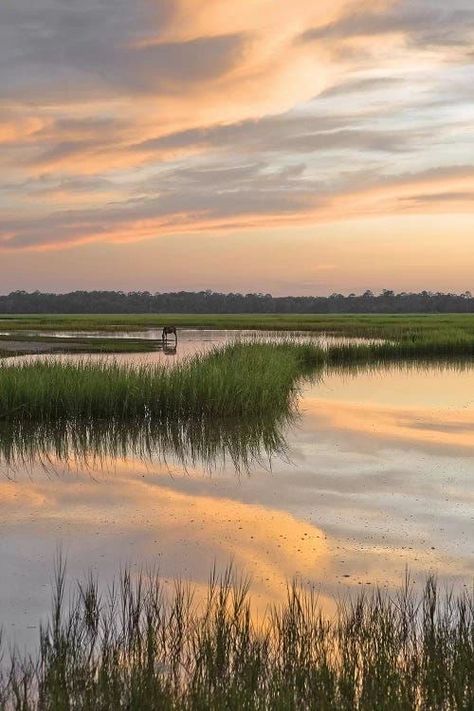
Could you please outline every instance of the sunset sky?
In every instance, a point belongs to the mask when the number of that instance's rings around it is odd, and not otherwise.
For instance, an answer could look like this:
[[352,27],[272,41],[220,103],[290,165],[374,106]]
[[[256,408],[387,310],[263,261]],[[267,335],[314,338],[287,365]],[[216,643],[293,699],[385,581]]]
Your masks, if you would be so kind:
[[474,0],[103,0],[1,0],[0,15],[0,294],[16,289],[60,291],[78,289],[263,291],[278,294],[319,294],[386,289],[474,291]]

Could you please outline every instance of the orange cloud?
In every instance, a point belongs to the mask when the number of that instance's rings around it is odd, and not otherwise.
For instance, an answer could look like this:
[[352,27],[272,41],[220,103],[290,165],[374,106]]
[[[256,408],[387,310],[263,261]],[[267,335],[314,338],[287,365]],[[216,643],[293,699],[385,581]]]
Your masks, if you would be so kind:
[[[39,31],[22,52],[14,42],[18,65],[12,66],[7,100],[0,102],[0,132],[2,172],[8,176],[1,204],[0,250],[50,250],[94,242],[125,243],[181,233],[242,231],[318,224],[369,216],[411,214],[472,213],[473,173],[470,167],[436,171],[429,159],[434,134],[429,123],[412,129],[403,115],[409,83],[413,76],[427,94],[439,80],[447,49],[436,35],[436,15],[407,9],[397,0],[326,0],[276,4],[268,0],[251,0],[238,4],[229,0],[179,0],[167,9],[151,0],[136,8],[124,2],[120,22],[109,24],[102,4],[84,11],[62,8],[57,16],[65,36],[51,28],[47,43]],[[453,153],[449,120],[438,165],[459,165],[460,146]],[[0,9],[0,22],[13,37],[19,21],[14,7]],[[345,96],[321,97],[323,89],[352,83],[365,89]],[[373,102],[360,103],[372,86],[381,89]],[[429,49],[412,40],[430,29]],[[469,143],[469,115],[458,140]],[[449,31],[463,37],[453,15]],[[46,9],[42,22],[49,27]],[[84,31],[77,32],[78,18]]]
[[451,412],[443,411],[441,418],[430,409],[416,408],[395,408],[353,403],[335,403],[321,399],[305,402],[309,412],[313,411],[319,420],[323,411],[325,421],[336,429],[361,435],[387,445],[394,444],[461,453],[474,454],[474,443],[472,435],[474,424],[474,414],[472,410]]
[[474,382],[474,372],[469,370],[460,374],[455,368],[435,369],[421,369],[399,366],[384,371],[384,385],[380,388],[380,377],[377,371],[348,374],[347,379],[339,373],[328,373],[323,386],[314,386],[304,401],[305,412],[310,422],[318,422],[314,426],[355,436],[358,443],[364,442],[384,446],[413,447],[428,452],[439,452],[469,456],[474,455],[474,402],[470,395],[469,385]]
[[[312,580],[322,568],[330,568],[329,547],[324,533],[312,524],[306,523],[283,511],[205,494],[174,490],[166,477],[161,483],[148,473],[145,479],[131,475],[130,462],[124,476],[114,476],[108,485],[81,476],[77,479],[59,482],[44,480],[0,483],[0,509],[5,530],[20,524],[24,530],[39,520],[44,528],[71,530],[74,535],[86,538],[90,530],[109,536],[117,525],[128,542],[134,542],[134,554],[137,560],[151,562],[168,549],[169,555],[160,559],[160,572],[162,576],[182,577],[187,569],[197,584],[205,585],[214,561],[226,566],[232,560],[240,573],[252,576],[254,590],[261,594],[265,604],[285,598],[288,582],[297,575]],[[110,554],[118,556],[125,565],[124,551],[112,544]],[[136,515],[138,510],[146,512],[146,517]]]
[[[67,170],[87,174],[134,167],[139,157],[126,152],[131,144],[165,135],[170,132],[219,123],[230,123],[290,110],[296,103],[308,100],[336,81],[344,67],[336,65],[326,51],[300,43],[295,40],[308,27],[323,25],[350,13],[357,3],[344,0],[314,2],[299,0],[297,6],[282,4],[278,6],[268,0],[250,0],[238,6],[230,0],[210,1],[180,0],[175,6],[171,18],[154,33],[152,28],[147,37],[123,43],[120,49],[124,73],[132,67],[141,51],[152,48],[162,51],[163,56],[145,58],[138,63],[133,75],[136,87],[140,86],[143,72],[151,72],[150,87],[135,97],[133,83],[115,87],[114,95],[108,95],[109,86],[100,93],[95,87],[84,94],[80,84],[72,95],[58,95],[53,102],[42,103],[41,97],[34,102],[33,114],[25,127],[9,125],[3,129],[6,136],[38,151],[31,159],[44,171]],[[179,57],[179,44],[226,39],[242,37],[242,46],[228,66],[223,65],[220,71],[218,58],[210,75],[186,83],[184,88],[172,83],[153,86],[153,78],[161,79],[160,61],[166,68]],[[72,121],[67,133],[56,124],[64,117],[91,117],[105,115],[121,116],[127,127],[94,137],[85,133],[79,121]],[[167,60],[165,52],[174,46],[178,49]],[[193,65],[189,64],[183,76],[192,75]],[[19,101],[16,109],[19,116],[24,108]],[[381,3],[374,0],[367,4],[377,8]],[[203,44],[202,55],[210,50]]]
[[[300,193],[281,195],[279,191],[267,193],[268,206],[263,201],[260,212],[254,211],[255,195],[249,192],[246,199],[241,194],[234,207],[232,197],[216,201],[215,196],[209,195],[209,203],[206,193],[182,195],[183,209],[172,209],[176,202],[158,194],[155,199],[149,198],[133,202],[130,209],[113,203],[108,207],[78,209],[55,214],[33,222],[16,219],[14,228],[0,230],[0,244],[2,249],[56,249],[96,241],[116,243],[133,242],[165,235],[199,232],[226,231],[305,225],[371,216],[396,215],[410,213],[433,214],[452,212],[473,214],[474,208],[474,174],[470,168],[462,168],[396,177],[368,186],[354,187],[332,196],[310,195],[308,187]],[[186,209],[186,202],[194,203],[194,210]],[[60,233],[54,239],[49,235],[54,229]],[[31,241],[22,239],[22,235],[28,238],[31,233]],[[67,239],[60,239],[63,233],[67,233]]]

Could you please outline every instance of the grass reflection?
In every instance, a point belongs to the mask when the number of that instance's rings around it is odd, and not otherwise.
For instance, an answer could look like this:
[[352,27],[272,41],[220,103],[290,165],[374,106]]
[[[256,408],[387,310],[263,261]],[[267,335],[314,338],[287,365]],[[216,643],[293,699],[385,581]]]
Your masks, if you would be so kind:
[[206,419],[177,421],[164,419],[158,422],[145,418],[133,421],[109,420],[86,422],[82,420],[63,420],[52,422],[32,422],[21,420],[3,422],[0,427],[0,464],[12,473],[39,465],[48,470],[54,470],[57,466],[98,470],[106,468],[111,461],[132,458],[147,462],[166,462],[171,459],[185,468],[200,466],[208,471],[231,464],[237,472],[248,472],[253,466],[269,464],[275,456],[284,457],[287,448],[284,433],[287,427],[296,418],[294,413],[284,413],[277,417],[240,420],[221,420],[213,422]]
[[[0,463],[12,471],[38,463],[49,470],[58,465],[99,470],[114,460],[133,458],[148,462],[166,462],[170,459],[185,468],[199,466],[209,470],[230,464],[238,471],[249,471],[254,465],[269,463],[275,456],[284,457],[287,449],[285,433],[298,416],[298,400],[303,382],[321,381],[335,373],[351,379],[365,373],[418,372],[434,371],[440,374],[473,369],[472,360],[463,358],[409,359],[376,358],[346,359],[346,350],[340,346],[325,352],[309,345],[288,342],[280,344],[235,344],[189,360],[172,369],[126,366],[115,364],[85,362],[71,365],[47,361],[0,369],[0,379],[4,387],[0,399],[8,416],[0,417]],[[365,347],[353,346],[349,351],[367,355]],[[31,401],[27,406],[22,405],[26,397]]]

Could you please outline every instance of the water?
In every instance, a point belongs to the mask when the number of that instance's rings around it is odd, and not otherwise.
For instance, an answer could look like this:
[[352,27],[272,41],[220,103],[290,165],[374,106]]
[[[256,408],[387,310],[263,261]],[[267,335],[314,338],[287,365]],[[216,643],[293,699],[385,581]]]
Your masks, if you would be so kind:
[[[0,611],[7,637],[22,646],[36,641],[38,622],[49,608],[53,561],[59,545],[67,559],[70,578],[81,577],[92,569],[103,581],[110,582],[121,566],[157,568],[170,586],[176,577],[184,577],[204,591],[212,563],[222,567],[232,559],[237,568],[251,575],[253,593],[260,606],[283,599],[287,581],[296,575],[319,590],[322,602],[330,609],[332,596],[381,585],[391,589],[402,583],[407,568],[416,582],[435,571],[443,585],[471,586],[474,573],[474,366],[403,366],[328,372],[303,388],[299,418],[281,428],[287,446],[239,471],[217,450],[212,468],[202,452],[174,451],[172,446],[151,456],[136,451],[124,457],[114,455],[113,447],[98,461],[71,458],[67,465],[51,452],[47,468],[33,460],[27,467],[3,467],[0,482]],[[155,360],[163,354],[119,355],[130,362]],[[177,358],[192,352],[191,346],[179,341]],[[208,342],[195,341],[195,350],[222,338],[212,336]]]
[[[376,343],[383,342],[378,339],[349,338],[327,334],[310,334],[306,332],[234,330],[180,329],[178,347],[177,348],[173,336],[163,345],[161,329],[149,329],[142,331],[121,331],[117,332],[103,331],[50,332],[42,331],[22,331],[21,333],[31,338],[30,342],[14,341],[19,332],[0,331],[0,336],[10,336],[15,346],[15,350],[32,350],[29,359],[42,358],[45,350],[67,349],[71,345],[61,346],[61,338],[121,339],[125,340],[140,339],[153,342],[151,346],[155,349],[147,353],[89,354],[89,358],[102,360],[105,358],[134,363],[160,363],[168,365],[199,353],[205,353],[215,347],[220,347],[236,341],[243,342],[261,341],[268,342],[279,342],[289,339],[302,343],[309,342],[322,348],[343,344]],[[84,358],[84,354],[72,353],[54,353],[55,357],[71,361]],[[57,343],[34,341],[35,337],[46,336],[57,339]],[[8,343],[0,341],[0,348],[5,348]]]

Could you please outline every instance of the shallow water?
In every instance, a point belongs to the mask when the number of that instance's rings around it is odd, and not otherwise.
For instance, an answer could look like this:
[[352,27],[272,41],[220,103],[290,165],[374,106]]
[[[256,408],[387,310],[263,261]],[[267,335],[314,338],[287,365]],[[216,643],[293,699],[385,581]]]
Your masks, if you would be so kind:
[[[287,581],[296,575],[319,590],[324,605],[331,596],[378,585],[396,588],[403,580],[406,568],[417,582],[433,571],[449,586],[472,585],[474,573],[474,366],[431,367],[395,366],[362,370],[326,372],[321,380],[304,385],[298,419],[285,430],[287,453],[274,456],[270,463],[253,464],[249,472],[237,472],[229,461],[210,470],[203,462],[184,461],[168,451],[165,462],[157,456],[147,461],[135,456],[104,458],[100,464],[72,460],[67,467],[52,455],[47,470],[34,463],[26,470],[4,468],[0,486],[0,611],[7,636],[22,646],[36,640],[38,620],[48,611],[54,558],[59,545],[67,558],[69,578],[81,577],[91,569],[108,582],[122,566],[157,568],[169,583],[182,576],[204,590],[212,563],[224,567],[232,558],[237,568],[251,575],[254,595],[262,606],[283,598]],[[144,356],[119,356],[133,362]]]
[[[45,336],[57,338],[59,344],[61,338],[77,338],[84,337],[106,339],[142,339],[152,341],[156,350],[146,353],[91,354],[86,357],[97,360],[110,359],[130,363],[163,363],[168,365],[199,353],[205,353],[213,348],[236,342],[251,342],[256,340],[260,342],[281,342],[289,339],[301,343],[308,342],[323,348],[343,344],[376,343],[381,341],[377,339],[350,338],[325,334],[310,334],[306,332],[286,331],[219,330],[199,329],[180,329],[178,333],[178,344],[171,336],[163,348],[162,329],[148,329],[143,331],[127,331],[113,332],[101,331],[89,332],[85,331],[65,332],[22,331],[21,333],[30,337],[34,341],[35,336]],[[48,356],[73,361],[85,358],[84,354],[72,353],[63,354],[55,353]],[[45,354],[33,353],[27,356],[21,356],[21,360],[43,358]],[[11,336],[13,341],[18,333],[3,331],[0,336]],[[7,362],[14,363],[16,359],[12,358]]]

